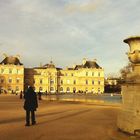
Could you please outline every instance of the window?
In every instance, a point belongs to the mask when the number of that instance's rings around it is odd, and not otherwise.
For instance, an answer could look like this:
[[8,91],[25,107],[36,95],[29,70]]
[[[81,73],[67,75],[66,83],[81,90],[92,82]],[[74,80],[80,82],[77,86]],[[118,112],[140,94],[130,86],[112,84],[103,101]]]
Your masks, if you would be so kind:
[[74,80],[73,84],[76,84],[76,80]]
[[88,76],[88,72],[86,72],[86,76]]
[[70,88],[68,86],[67,88],[67,92],[70,92]]
[[40,78],[40,84],[44,83],[43,82],[42,78],[41,80]]
[[100,76],[100,71],[98,74],[99,78]]
[[19,83],[19,78],[18,79],[17,77],[16,82]]
[[70,84],[70,80],[67,80],[67,84]]
[[99,86],[101,83],[99,80],[98,82]]
[[51,92],[55,90],[54,89],[52,86],[50,89]]
[[50,81],[50,84],[54,84],[54,80],[52,78]]
[[74,86],[73,91],[74,94],[76,92],[76,88]]
[[8,81],[10,82],[8,83],[12,83],[12,79],[10,77]]
[[70,75],[73,76],[73,73]]
[[63,80],[61,80],[60,83],[63,84]]
[[42,91],[44,89],[41,87],[39,87],[39,91]]
[[16,91],[19,91],[19,87],[17,85],[16,87]]
[[12,69],[9,69],[9,74],[12,74]]
[[4,83],[4,79],[1,79],[0,82],[3,83]]
[[94,80],[92,80],[92,85],[94,85]]
[[60,87],[60,92],[63,92],[63,87]]
[[4,69],[1,69],[1,73],[4,73]]
[[8,88],[8,91],[11,91],[12,89],[10,85]]
[[92,76],[94,76],[94,72],[92,72]]
[[86,80],[86,85],[88,85],[88,80]]

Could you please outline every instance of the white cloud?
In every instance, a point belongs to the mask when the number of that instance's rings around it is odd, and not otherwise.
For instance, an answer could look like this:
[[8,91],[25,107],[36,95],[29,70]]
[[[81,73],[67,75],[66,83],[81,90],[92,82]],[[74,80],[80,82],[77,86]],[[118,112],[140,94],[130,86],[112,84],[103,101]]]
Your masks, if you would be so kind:
[[67,0],[47,0],[29,0],[31,1],[25,0],[6,0],[4,1],[0,1],[0,14],[1,18],[0,23],[0,50],[1,54],[5,52],[8,54],[20,54],[23,61],[26,66],[37,66],[40,62],[47,63],[52,57],[56,64],[60,66],[72,65],[74,63],[81,63],[82,58],[85,57],[93,59],[96,58],[99,62],[105,69],[107,73],[112,72],[116,72],[127,63],[127,56],[125,56],[125,52],[130,48],[122,42],[124,38],[131,35],[140,34],[139,28],[140,20],[140,11],[139,7],[140,1],[138,0],[129,1],[127,0],[120,0],[116,1],[112,0]]

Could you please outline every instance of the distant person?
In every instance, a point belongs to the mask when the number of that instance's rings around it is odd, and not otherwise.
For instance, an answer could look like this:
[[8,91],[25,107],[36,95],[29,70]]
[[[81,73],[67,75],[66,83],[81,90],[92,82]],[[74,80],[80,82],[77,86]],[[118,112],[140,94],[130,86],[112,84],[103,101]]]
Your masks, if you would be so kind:
[[42,97],[42,94],[39,90],[38,95],[38,99],[41,100],[42,100],[41,95]]
[[26,122],[25,126],[30,126],[30,113],[31,115],[32,126],[33,125],[37,124],[36,123],[35,116],[35,112],[38,107],[37,97],[35,92],[33,88],[33,87],[30,86],[27,90],[28,91],[24,93],[25,102],[24,103],[24,108],[26,111]]
[[20,99],[24,98],[23,97],[23,92],[21,90],[20,95]]
[[45,93],[47,95],[48,94],[47,91],[47,89]]

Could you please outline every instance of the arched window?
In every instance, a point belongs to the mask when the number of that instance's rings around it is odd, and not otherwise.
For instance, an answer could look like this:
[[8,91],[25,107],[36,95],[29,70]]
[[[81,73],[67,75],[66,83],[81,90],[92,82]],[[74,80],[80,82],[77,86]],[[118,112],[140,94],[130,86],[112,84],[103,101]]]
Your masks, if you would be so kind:
[[52,88],[51,86],[50,91],[53,92],[54,90],[53,86]]
[[70,92],[70,88],[68,86],[67,88],[67,92]]
[[50,84],[54,84],[54,80],[52,78],[50,81]]
[[12,90],[11,86],[8,86],[8,91],[11,91]]
[[63,92],[63,87],[60,87],[60,92]]
[[98,88],[98,93],[100,93],[100,88]]
[[42,91],[44,89],[41,87],[39,87],[39,91]]
[[74,86],[73,91],[74,94],[76,92],[76,88]]
[[85,92],[87,93],[88,92],[88,88],[85,88]]

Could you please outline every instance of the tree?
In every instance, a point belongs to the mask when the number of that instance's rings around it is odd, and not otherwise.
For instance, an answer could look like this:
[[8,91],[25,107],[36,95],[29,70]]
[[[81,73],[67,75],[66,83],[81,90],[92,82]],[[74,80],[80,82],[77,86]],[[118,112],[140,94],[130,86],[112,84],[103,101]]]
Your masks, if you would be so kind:
[[124,67],[120,70],[121,77],[122,79],[126,79],[128,74],[132,72],[132,67],[131,63],[128,63],[128,65]]

